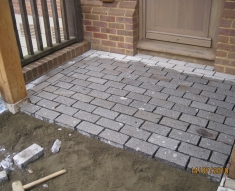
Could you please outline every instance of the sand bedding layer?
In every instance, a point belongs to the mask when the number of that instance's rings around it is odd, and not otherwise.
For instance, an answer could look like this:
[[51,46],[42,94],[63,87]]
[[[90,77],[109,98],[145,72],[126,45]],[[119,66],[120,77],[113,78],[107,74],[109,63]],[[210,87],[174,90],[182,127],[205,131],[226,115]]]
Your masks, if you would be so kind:
[[[64,168],[68,171],[66,174],[46,182],[46,186],[42,184],[30,190],[69,191],[106,191],[110,190],[115,191],[131,190],[135,191],[139,190],[144,191],[213,191],[217,190],[218,184],[204,177],[170,167],[153,159],[148,159],[138,154],[113,147],[99,141],[80,135],[75,131],[64,128],[57,130],[61,127],[43,122],[27,115],[22,113],[15,114],[5,113],[0,116],[0,147],[5,148],[5,151],[0,151],[0,161],[4,159],[8,156],[21,151],[34,143],[38,144],[45,149],[45,153],[43,157],[39,159],[35,162],[28,165],[23,171],[14,165],[14,169],[9,176],[10,180],[0,184],[0,190],[10,191],[12,181],[20,180],[25,184]],[[53,143],[56,139],[60,139],[62,143],[60,152],[52,155],[50,150]],[[29,174],[29,169],[34,172]]]

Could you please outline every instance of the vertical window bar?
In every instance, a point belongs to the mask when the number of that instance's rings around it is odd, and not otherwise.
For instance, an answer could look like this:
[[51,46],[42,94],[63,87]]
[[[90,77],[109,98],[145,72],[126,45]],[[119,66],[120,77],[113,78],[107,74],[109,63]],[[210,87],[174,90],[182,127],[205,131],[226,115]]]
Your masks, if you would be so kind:
[[58,16],[57,7],[56,0],[51,0],[52,14],[53,16],[54,26],[56,41],[56,43],[61,43],[61,39],[60,32],[59,23]]
[[66,5],[65,0],[61,0],[61,4],[62,18],[63,26],[64,34],[64,38],[65,40],[69,40],[69,34],[68,27],[67,16]]

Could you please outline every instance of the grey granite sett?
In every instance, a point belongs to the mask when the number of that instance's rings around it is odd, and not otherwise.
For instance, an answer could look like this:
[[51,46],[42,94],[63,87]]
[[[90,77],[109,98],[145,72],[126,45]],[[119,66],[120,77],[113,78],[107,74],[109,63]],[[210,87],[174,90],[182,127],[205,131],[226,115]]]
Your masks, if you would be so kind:
[[125,125],[121,130],[120,132],[124,134],[128,135],[132,137],[136,137],[136,138],[146,141],[150,136],[152,134],[144,130],[134,127],[127,125]]
[[105,85],[108,89],[108,87],[112,87],[120,89],[122,89],[126,84],[121,83],[119,82],[109,81],[105,83]]
[[138,112],[136,112],[134,116],[145,120],[150,121],[157,123],[160,119],[161,117],[160,115],[145,111],[141,110],[138,110]]
[[154,91],[158,92],[159,90],[159,92],[165,87],[163,87],[149,83],[149,82],[145,83],[142,83],[139,87],[147,89],[151,91],[151,90]]
[[155,155],[156,160],[160,160],[166,163],[180,168],[185,169],[189,160],[189,156],[183,154],[166,148],[159,148],[159,149]]
[[168,94],[157,92],[159,91],[148,90],[143,94],[149,96],[150,96],[154,98],[162,100],[166,100],[169,96]]
[[106,85],[107,84],[103,85],[95,83],[93,83],[89,85],[88,88],[89,88],[101,91],[105,91],[110,87]]
[[73,117],[63,114],[61,115],[57,118],[55,120],[55,124],[69,128],[73,129],[82,121],[80,120],[79,120]]
[[95,111],[94,110],[98,107],[97,106],[87,103],[85,103],[81,101],[78,101],[71,107],[79,109],[89,112]]
[[90,84],[92,83],[90,82],[88,82],[84,80],[80,79],[75,79],[75,80],[71,82],[71,83],[81,86],[85,87],[89,85]]
[[65,76],[62,74],[57,74],[52,77],[46,80],[49,82],[52,83],[59,80],[61,78]]
[[124,91],[125,90],[137,93],[143,93],[147,90],[142,88],[141,88],[129,85],[128,85],[124,87]]
[[97,135],[102,131],[103,131],[104,128],[100,126],[93,124],[89,122],[84,121],[82,122],[76,127],[77,131],[81,133],[82,134],[93,137],[99,136]]
[[192,156],[203,159],[207,160],[209,158],[211,151],[203,148],[201,148],[197,146],[183,142],[182,142],[178,150],[178,151],[189,155]]
[[210,112],[205,111],[201,110],[200,110],[197,115],[198,116],[209,120],[221,123],[223,123],[225,119],[225,117],[221,115]]
[[201,103],[202,102],[193,101],[191,105],[189,106],[196,108],[204,110],[211,112],[215,112],[215,111],[217,108],[218,107],[207,104]]
[[171,95],[167,100],[168,101],[169,101],[179,104],[187,106],[191,104],[191,100],[187,99],[181,98],[174,96]]
[[[71,77],[76,78],[78,80],[87,80],[90,76],[83,74],[81,74],[75,73],[71,75]],[[74,80],[74,84],[75,82],[77,80]],[[72,81],[72,83],[73,83],[73,82]],[[87,83],[88,83],[88,82],[87,81]],[[89,81],[89,83],[90,83],[90,82]]]
[[42,91],[36,95],[38,96],[45,99],[51,100],[55,99],[58,95],[55,95],[55,94],[44,91]]
[[153,98],[148,102],[151,104],[162,107],[169,109],[171,109],[174,105],[174,103],[169,101],[162,100],[157,98]]
[[85,68],[85,69],[94,71],[99,72],[103,70],[105,68],[93,66],[90,65]]
[[185,142],[190,143],[196,145],[198,144],[200,137],[200,136],[194,134],[181,131],[174,129],[173,129],[169,135],[170,138],[172,138]]
[[134,127],[140,127],[141,125],[144,121],[135,117],[130,116],[123,114],[122,114],[118,116],[116,120],[117,121],[121,122],[122,123],[127,124]]
[[104,92],[96,90],[92,90],[89,94],[88,92],[88,95],[102,99],[107,99],[111,94]]
[[51,92],[51,93],[58,89],[58,87],[52,86],[50,85],[46,87],[42,90],[48,91],[46,92]]
[[104,127],[117,131],[119,131],[123,126],[123,124],[121,123],[116,122],[112,120],[105,118],[101,117],[103,118],[101,118],[95,123],[97,124]]
[[114,102],[107,101],[102,99],[96,98],[90,102],[91,104],[102,107],[107,109],[111,109],[115,104]]
[[[102,72],[102,73],[112,75],[118,76],[121,72],[114,70],[108,69],[104,69]],[[115,68],[116,68],[116,67],[115,66]]]
[[125,114],[129,115],[133,115],[138,109],[127,106],[120,104],[116,104],[112,109],[112,110]]
[[87,88],[82,86],[76,85],[71,88],[69,89],[72,90],[74,92],[85,94],[88,94],[92,89]]
[[61,88],[58,89],[53,92],[55,94],[64,96],[69,97],[75,94],[75,92],[73,91]]
[[131,138],[125,145],[125,149],[132,151],[138,152],[148,157],[152,158],[154,154],[159,147],[156,145],[134,138]]
[[108,100],[113,102],[122,104],[127,105],[129,105],[133,100],[128,98],[114,95],[111,95],[108,99]]
[[221,107],[227,109],[232,110],[234,106],[234,104],[222,101],[221,101],[214,99],[209,99],[209,101],[207,103],[211,105]]
[[153,133],[159,134],[165,136],[167,136],[171,130],[171,128],[161,125],[147,121],[140,127],[140,128],[150,132]]
[[119,82],[120,81],[124,78],[121,78],[123,77],[112,75],[107,74],[101,78],[105,79]]
[[87,79],[88,81],[93,82],[100,84],[103,84],[108,81],[106,80],[94,77],[91,77]]
[[166,94],[175,96],[180,97],[182,97],[185,93],[185,91],[172,89],[168,88],[164,88],[161,92]]
[[82,102],[87,102],[87,103],[93,100],[95,98],[93,97],[79,93],[77,93],[73,95],[72,98],[76,100],[78,100]]
[[187,92],[187,93],[196,94],[200,94],[202,90],[195,88],[181,85],[177,88],[177,90],[181,90]]
[[194,125],[192,125],[188,128],[187,132],[192,133],[198,135],[202,137],[204,137],[212,139],[216,139],[218,135],[218,133],[219,132],[215,131],[205,128]]
[[127,84],[138,87],[142,82],[135,80],[127,78],[125,78],[121,81],[123,84]]
[[75,114],[78,110],[72,107],[70,107],[62,104],[55,108],[55,111],[57,111],[61,113],[63,113],[70,116],[74,116],[72,115]]
[[206,128],[210,129],[224,133],[230,135],[235,136],[235,129],[234,127],[222,124],[210,121],[208,127]]
[[[139,76],[140,75],[136,75],[128,73],[122,72],[123,73],[119,74],[119,77],[133,79],[131,80],[136,80]],[[124,83],[123,80],[122,82]]]
[[58,102],[65,105],[70,106],[76,102],[76,100],[71,98],[68,98],[64,96],[60,96],[55,99],[53,100],[56,102]]
[[187,123],[177,120],[166,117],[162,117],[164,118],[160,121],[160,124],[165,125],[165,126],[175,128],[181,130],[186,131],[188,126],[189,126],[189,123]]
[[102,141],[109,144],[120,148],[124,148],[124,144],[126,143],[129,138],[129,136],[123,134],[118,132],[107,129],[105,129],[101,134],[100,132],[99,139]]
[[68,83],[76,79],[73,77],[65,76],[61,78],[60,77],[59,81],[67,82]]
[[[169,82],[173,79],[170,77],[158,75],[155,75],[155,74],[151,76],[151,79],[159,80],[167,82]],[[156,83],[157,83],[157,82],[156,81]]]
[[23,105],[20,110],[25,113],[30,114],[28,115],[33,115],[34,113],[40,109],[42,108],[40,107],[30,103],[26,103],[28,104]]
[[55,84],[55,86],[65,89],[70,89],[74,84],[63,82],[57,82],[59,83]]
[[129,105],[132,107],[142,110],[144,110],[152,112],[156,107],[155,105],[154,107],[154,105],[143,102],[138,101],[134,101]]
[[228,96],[235,97],[235,91],[231,91],[223,88],[217,88],[216,93]]
[[163,147],[168,148],[172,150],[176,150],[178,147],[180,142],[177,140],[173,139],[160,135],[156,134],[152,134],[150,138],[149,137],[148,142],[158,145]]
[[199,95],[191,93],[186,93],[186,95],[185,93],[183,97],[188,99],[200,102],[205,103],[207,102],[208,98],[204,96]]
[[[235,127],[235,119],[233,118],[226,118],[225,123],[227,125],[229,125]],[[235,116],[234,115],[234,117],[235,117]]]
[[180,85],[172,83],[168,82],[160,81],[156,84],[158,85],[166,88],[173,89],[175,89]]
[[54,123],[55,118],[57,118],[60,114],[60,113],[53,111],[43,108],[39,110],[35,113],[35,117],[42,120],[46,121],[50,123]]
[[113,111],[99,107],[97,108],[93,111],[93,113],[110,119],[114,119],[120,114],[117,112]]
[[224,116],[233,118],[235,115],[235,110],[233,111],[219,107],[218,107],[216,111],[216,113],[221,114],[219,115],[224,115]]
[[198,111],[198,109],[183,105],[179,104],[175,104],[173,108],[172,109],[180,112],[192,115],[196,115]]
[[100,117],[100,116],[92,114],[88,112],[80,110],[80,111],[75,114],[74,113],[74,117],[75,117],[82,120],[88,121],[92,123],[95,123]]
[[211,156],[210,159],[211,162],[224,166],[228,159],[228,155],[225,155],[214,151]]
[[158,82],[160,81],[157,79],[158,80],[146,77],[139,77],[137,80],[141,82],[148,83],[149,83],[153,85],[154,85]]
[[130,92],[129,93],[126,97],[129,98],[140,101],[148,103],[147,102],[151,99],[149,98],[151,97],[147,96],[141,94]]
[[34,104],[35,104],[42,99],[42,98],[32,95],[29,97],[31,103]]
[[208,80],[196,77],[187,77],[186,80],[192,82],[203,84],[207,84],[208,82]]
[[105,91],[108,93],[113,94],[114,94],[118,96],[120,96],[124,97],[130,92],[123,90],[111,87]]
[[176,119],[178,119],[181,113],[177,111],[166,109],[168,108],[158,107],[154,110],[154,113],[165,116]]
[[60,104],[58,103],[53,101],[45,100],[47,99],[43,99],[41,100],[36,104],[38,105],[49,109],[53,110]]
[[233,97],[227,96],[225,100],[227,102],[234,104],[235,102],[235,97]]
[[200,95],[215,99],[220,100],[224,101],[223,100],[225,99],[225,95],[223,95],[215,93],[210,92],[203,90]]
[[199,126],[206,127],[206,126],[208,122],[209,121],[202,118],[197,117],[185,114],[182,114],[180,118],[181,121],[182,119],[182,121],[197,125]]
[[227,144],[232,145],[234,144],[235,138],[234,136],[232,136],[222,133],[220,133],[217,139],[217,141],[219,141]]
[[105,74],[98,72],[92,71],[90,71],[85,74],[87,75],[100,78],[104,76]]

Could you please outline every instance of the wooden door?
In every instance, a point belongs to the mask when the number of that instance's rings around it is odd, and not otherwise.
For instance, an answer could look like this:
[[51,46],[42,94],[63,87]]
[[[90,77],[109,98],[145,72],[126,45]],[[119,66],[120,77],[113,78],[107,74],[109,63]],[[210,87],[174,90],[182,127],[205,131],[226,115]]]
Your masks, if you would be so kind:
[[211,47],[212,40],[209,36],[209,30],[211,18],[212,0],[145,0],[146,14],[146,38],[158,40],[199,46],[206,47]]

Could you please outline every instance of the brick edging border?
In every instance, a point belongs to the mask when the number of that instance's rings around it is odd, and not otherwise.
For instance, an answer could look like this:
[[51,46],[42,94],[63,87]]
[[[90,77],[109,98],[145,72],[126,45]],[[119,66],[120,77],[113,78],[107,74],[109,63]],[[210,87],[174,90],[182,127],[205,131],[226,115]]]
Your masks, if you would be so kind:
[[73,44],[67,47],[55,52],[36,61],[30,64],[23,67],[22,70],[26,84],[30,82],[44,74],[64,63],[82,54],[87,51],[91,49],[91,44],[89,41],[85,40],[81,42]]

